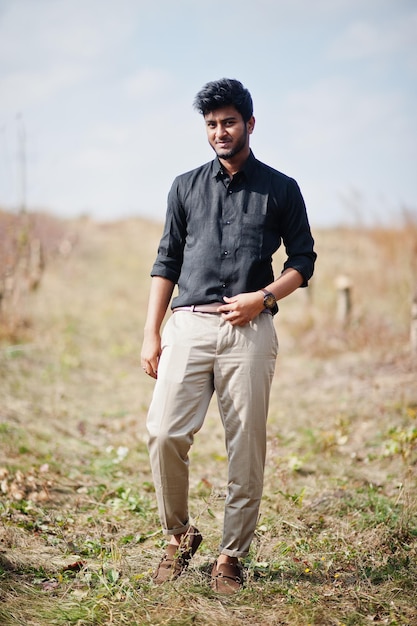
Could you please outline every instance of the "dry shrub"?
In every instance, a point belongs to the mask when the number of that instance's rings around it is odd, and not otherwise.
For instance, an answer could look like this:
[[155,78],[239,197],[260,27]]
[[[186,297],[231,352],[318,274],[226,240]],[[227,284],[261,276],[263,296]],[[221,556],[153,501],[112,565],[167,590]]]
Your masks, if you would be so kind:
[[53,256],[57,254],[68,254],[72,248],[75,238],[67,233],[68,228],[64,222],[45,214],[23,212],[16,214],[0,210],[0,340],[19,341],[25,334],[25,330],[31,322],[25,312],[25,303],[29,293],[35,291],[39,287],[46,262]]
[[[316,271],[311,283],[309,300],[301,294],[295,294],[282,307],[282,318],[297,343],[302,342],[303,347],[320,357],[349,350],[354,351],[408,344],[410,333],[410,319],[412,303],[417,294],[417,218],[408,217],[403,223],[394,227],[350,228],[345,227],[320,230],[314,233],[318,255]],[[340,299],[343,285],[349,289],[350,307],[346,306],[344,318],[340,313]]]

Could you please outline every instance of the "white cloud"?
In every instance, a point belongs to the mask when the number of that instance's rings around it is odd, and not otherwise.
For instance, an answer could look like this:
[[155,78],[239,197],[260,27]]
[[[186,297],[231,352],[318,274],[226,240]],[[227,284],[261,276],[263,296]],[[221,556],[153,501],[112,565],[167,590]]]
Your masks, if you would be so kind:
[[148,98],[158,96],[169,88],[172,84],[172,76],[166,71],[157,68],[143,67],[134,74],[128,77],[125,82],[125,90],[127,95],[134,100],[141,100],[144,98]]
[[408,54],[410,62],[414,58],[414,66],[417,56],[417,48],[415,44],[417,28],[417,11],[410,14],[390,16],[386,18],[354,20],[337,40],[330,49],[330,53],[341,59],[366,59],[379,58],[401,52]]
[[107,49],[124,40],[134,31],[136,13],[146,4],[140,0],[119,0],[117,4],[112,0],[22,0],[3,0],[3,10],[0,14],[0,59],[25,62],[31,61],[31,55],[26,54],[28,50],[34,53],[42,53],[45,61],[50,52],[57,52],[61,55],[83,59],[96,58]]
[[63,90],[79,84],[87,78],[88,73],[85,67],[81,66],[64,66],[54,67],[40,71],[19,71],[0,76],[0,92],[2,95],[0,103],[0,113],[6,116],[10,115],[39,103],[50,100],[55,94]]
[[381,137],[387,137],[391,131],[391,122],[400,106],[399,97],[394,93],[382,96],[380,92],[371,89],[361,91],[352,79],[330,77],[315,83],[312,87],[302,90],[290,92],[285,99],[285,118],[297,148],[308,145],[320,148],[335,157],[348,145],[357,142],[361,143],[370,134],[375,142],[374,131],[381,133]]
[[87,80],[105,74],[112,49],[134,29],[133,24],[117,12],[103,10],[102,3],[92,0],[83,3],[78,0],[38,0],[34,2],[27,0],[16,0],[4,4],[0,20],[0,121],[19,111],[40,103],[50,101],[69,88],[81,88],[87,84]]

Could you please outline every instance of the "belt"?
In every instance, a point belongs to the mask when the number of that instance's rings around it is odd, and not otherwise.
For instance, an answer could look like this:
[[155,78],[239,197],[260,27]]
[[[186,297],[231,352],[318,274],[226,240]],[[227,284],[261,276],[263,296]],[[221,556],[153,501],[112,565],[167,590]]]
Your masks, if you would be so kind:
[[183,311],[196,312],[203,313],[220,314],[217,309],[225,303],[219,302],[214,302],[216,303],[211,303],[198,305],[182,306],[174,308],[172,312]]
[[[217,314],[222,314],[217,309],[225,303],[220,302],[211,303],[198,305],[182,306],[173,308],[172,311],[174,313],[180,311],[184,311],[200,313]],[[265,309],[261,312],[272,315],[271,311],[269,309]]]

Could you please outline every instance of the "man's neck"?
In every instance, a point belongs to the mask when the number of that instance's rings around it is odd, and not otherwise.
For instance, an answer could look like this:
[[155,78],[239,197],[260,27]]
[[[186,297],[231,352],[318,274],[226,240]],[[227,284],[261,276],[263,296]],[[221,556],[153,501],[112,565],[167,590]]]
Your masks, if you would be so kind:
[[250,148],[244,151],[243,150],[230,159],[223,159],[219,157],[219,160],[224,170],[228,173],[230,177],[233,177],[236,173],[240,171],[245,163],[250,154]]

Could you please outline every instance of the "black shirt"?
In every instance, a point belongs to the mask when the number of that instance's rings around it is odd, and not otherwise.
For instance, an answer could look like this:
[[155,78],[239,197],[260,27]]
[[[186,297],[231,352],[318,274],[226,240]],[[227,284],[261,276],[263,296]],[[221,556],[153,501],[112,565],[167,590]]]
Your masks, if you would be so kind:
[[251,152],[242,169],[230,179],[217,159],[176,178],[169,193],[165,227],[150,276],[160,276],[178,284],[178,295],[173,299],[172,307],[223,301],[223,296],[232,296],[240,293],[256,291],[273,282],[272,256],[283,242],[288,257],[282,269],[295,268],[303,277],[305,287],[313,273],[316,254],[313,250],[314,241],[311,234],[303,198],[295,180],[258,161]]

